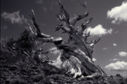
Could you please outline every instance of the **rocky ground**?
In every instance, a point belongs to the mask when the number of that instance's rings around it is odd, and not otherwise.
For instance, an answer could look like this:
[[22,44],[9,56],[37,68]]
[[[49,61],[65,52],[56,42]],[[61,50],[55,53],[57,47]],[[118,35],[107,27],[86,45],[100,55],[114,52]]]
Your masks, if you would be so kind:
[[0,84],[126,84],[127,82],[127,78],[123,78],[123,77],[119,75],[113,76],[108,76],[102,77],[104,76],[98,76],[90,78],[84,78],[80,79],[77,77],[78,78],[74,78],[70,75],[66,74],[64,74],[63,70],[60,70],[56,68],[55,67],[50,65],[45,62],[43,62],[43,63],[34,58],[30,55],[27,55],[22,52],[27,50],[23,49],[23,47],[15,50],[12,49],[11,43],[13,43],[14,42],[10,40],[10,41],[5,44],[5,41],[4,44],[1,44],[1,48],[0,53],[1,53],[0,58],[0,74],[1,72],[0,79]]

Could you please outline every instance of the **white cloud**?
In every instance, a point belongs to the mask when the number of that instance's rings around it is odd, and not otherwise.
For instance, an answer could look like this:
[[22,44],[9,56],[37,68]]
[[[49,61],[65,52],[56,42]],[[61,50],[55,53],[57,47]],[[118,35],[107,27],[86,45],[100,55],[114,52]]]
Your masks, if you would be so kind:
[[115,43],[113,43],[113,46],[116,47],[118,45]]
[[112,29],[106,29],[100,24],[99,24],[93,28],[92,27],[88,27],[86,31],[83,32],[90,32],[90,34],[94,36],[94,35],[101,36],[107,34],[111,34],[112,33]]
[[117,53],[120,55],[118,56],[125,57],[127,56],[127,52],[123,51],[121,51]]
[[106,69],[113,70],[127,70],[127,62],[123,61],[118,61],[111,63],[105,66]]
[[21,11],[17,11],[12,13],[4,12],[2,13],[1,16],[3,19],[11,21],[12,24],[16,23],[21,24],[22,24],[28,20],[22,15],[21,17],[20,12]]
[[92,58],[92,62],[93,60],[95,63],[96,59],[97,58]]
[[108,10],[107,15],[107,17],[111,18],[112,19],[113,19],[112,23],[116,23],[118,21],[127,21],[127,2],[124,2],[119,6],[114,7],[110,10]]

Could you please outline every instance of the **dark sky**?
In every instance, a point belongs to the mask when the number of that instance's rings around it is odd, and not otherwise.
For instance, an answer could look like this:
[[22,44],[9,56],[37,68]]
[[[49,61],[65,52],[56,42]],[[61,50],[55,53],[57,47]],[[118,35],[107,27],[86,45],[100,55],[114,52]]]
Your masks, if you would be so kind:
[[[107,33],[103,35],[101,40],[95,47],[95,51],[93,55],[96,59],[95,63],[103,67],[106,72],[110,73],[114,72],[113,73],[117,72],[123,73],[123,72],[127,73],[127,68],[123,68],[126,67],[127,67],[127,18],[124,20],[120,19],[120,20],[113,23],[113,18],[109,17],[108,18],[107,12],[111,10],[113,8],[119,6],[121,6],[123,2],[126,3],[126,0],[66,0],[62,0],[62,2],[69,13],[73,16],[76,14],[79,14],[84,12],[85,11],[81,6],[80,4],[84,3],[86,1],[87,3],[87,8],[90,14],[90,16],[94,18],[92,22],[89,26],[90,27],[94,28],[98,25],[100,25],[107,30],[111,29],[112,31],[111,33]],[[23,14],[25,18],[29,18],[29,16],[31,13],[31,9],[34,9],[36,13],[36,16],[42,32],[56,36],[62,34],[56,33],[55,32],[55,27],[58,23],[56,16],[59,11],[59,8],[57,3],[56,1],[58,0],[1,0],[1,38],[5,39],[12,38],[17,38],[24,29],[25,29],[24,24],[20,23],[19,24],[20,20],[19,20],[16,22],[12,22],[12,19],[11,21],[9,16],[8,18],[7,15],[12,14],[19,11],[20,16],[23,16]],[[121,11],[118,15],[114,15],[114,17],[120,16],[122,12]],[[124,12],[124,15],[127,16],[127,12]],[[127,9],[127,6],[125,6],[124,9]],[[111,71],[109,71],[109,69],[114,69]],[[107,69],[106,67],[107,64]],[[110,68],[113,67],[115,68]]]

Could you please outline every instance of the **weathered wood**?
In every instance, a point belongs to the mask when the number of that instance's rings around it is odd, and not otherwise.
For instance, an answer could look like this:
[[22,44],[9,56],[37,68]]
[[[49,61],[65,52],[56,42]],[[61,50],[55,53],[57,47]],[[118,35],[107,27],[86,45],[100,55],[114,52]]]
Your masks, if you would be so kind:
[[[59,1],[58,3],[60,7],[60,13],[59,13],[57,18],[58,18],[60,22],[61,23],[57,26],[56,31],[59,31],[61,28],[61,30],[65,32],[63,33],[69,34],[67,35],[71,38],[67,39],[70,40],[71,44],[71,46],[64,43],[62,39],[58,40],[58,39],[46,34],[42,33],[39,28],[39,26],[36,21],[35,16],[35,14],[33,10],[32,11],[32,20],[34,27],[30,27],[33,28],[35,28],[33,32],[37,34],[34,35],[36,36],[36,40],[45,42],[49,42],[55,44],[55,46],[59,49],[63,51],[63,53],[60,59],[63,60],[64,57],[64,61],[70,58],[72,57],[70,56],[73,56],[80,60],[81,61],[81,65],[80,68],[82,69],[83,75],[90,75],[94,73],[104,74],[102,73],[104,73],[102,69],[98,68],[93,62],[92,60],[93,56],[92,58],[93,49],[94,45],[100,41],[100,38],[96,40],[91,41],[90,42],[88,38],[91,36],[89,31],[89,33],[87,32],[83,32],[87,30],[87,24],[89,24],[92,20],[92,18],[89,19],[84,22],[84,24],[80,24],[82,25],[79,27],[83,28],[79,31],[78,31],[76,26],[75,25],[76,23],[82,19],[83,19],[89,15],[87,11],[86,13],[80,15],[76,15],[75,17],[70,18],[70,16],[69,14],[65,9],[61,2]],[[74,43],[76,44],[73,44]]]

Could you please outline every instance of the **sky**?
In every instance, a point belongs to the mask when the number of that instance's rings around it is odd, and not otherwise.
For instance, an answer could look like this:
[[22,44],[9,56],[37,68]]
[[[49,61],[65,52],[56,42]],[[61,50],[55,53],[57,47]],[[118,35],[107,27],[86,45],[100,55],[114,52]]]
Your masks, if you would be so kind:
[[[86,31],[92,32],[90,33],[94,36],[102,37],[99,43],[95,45],[93,56],[94,58],[95,64],[99,65],[109,74],[114,74],[119,73],[123,75],[127,74],[127,24],[127,0],[61,0],[63,4],[72,17],[73,16],[77,14],[84,13],[85,11],[86,10],[81,7],[82,2],[87,4],[87,9],[90,13],[89,17],[93,17],[93,21],[88,26],[88,30]],[[37,21],[40,26],[42,32],[48,34],[55,36],[61,36],[61,34],[57,32],[56,34],[55,29],[55,28],[58,23],[56,16],[59,12],[59,8],[57,2],[57,0],[1,0],[1,39],[18,38],[25,28],[27,26],[23,23],[28,19],[30,19],[29,15],[31,14],[31,9],[35,9]]]

